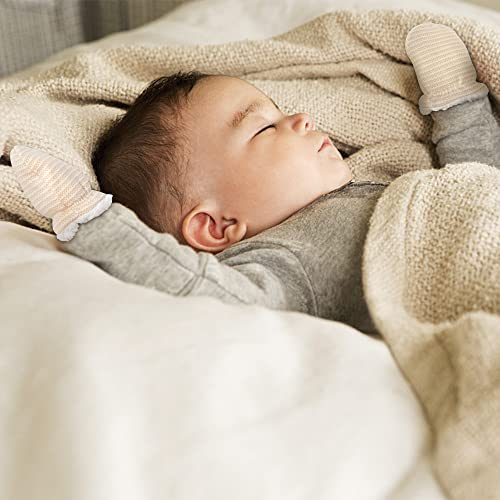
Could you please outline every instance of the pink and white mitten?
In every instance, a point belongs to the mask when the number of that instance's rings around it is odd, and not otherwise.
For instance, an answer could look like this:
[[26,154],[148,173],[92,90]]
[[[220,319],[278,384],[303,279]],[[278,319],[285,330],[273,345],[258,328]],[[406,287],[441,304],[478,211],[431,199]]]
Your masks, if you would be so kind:
[[37,211],[44,216],[51,219],[54,231],[58,240],[63,241],[68,241],[72,239],[78,230],[78,225],[87,222],[100,215],[109,208],[112,202],[112,195],[91,189],[90,179],[82,172],[74,166],[38,149],[23,145],[16,145],[10,153],[11,166],[26,196]]
[[430,22],[426,22],[416,26],[409,31],[405,44],[407,54],[413,65],[421,89],[423,93],[419,100],[419,109],[424,116],[434,111],[445,110],[455,105],[480,98],[487,95],[489,91],[488,87],[483,83],[476,81],[477,74],[467,49],[464,43],[453,29],[447,26]]

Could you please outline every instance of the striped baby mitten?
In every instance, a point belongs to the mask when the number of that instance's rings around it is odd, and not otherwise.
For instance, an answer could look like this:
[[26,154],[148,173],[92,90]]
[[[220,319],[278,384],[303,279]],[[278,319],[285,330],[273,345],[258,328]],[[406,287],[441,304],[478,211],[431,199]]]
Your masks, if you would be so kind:
[[23,145],[16,145],[10,153],[11,164],[18,181],[27,197],[35,209],[45,217],[52,219],[52,225],[58,241],[68,241],[72,239],[78,230],[78,225],[87,222],[100,215],[109,208],[112,202],[112,195],[93,190],[89,179],[80,169],[49,154],[34,148]]
[[467,49],[463,42],[452,28],[444,25],[427,22],[416,26],[410,30],[406,38],[405,46],[407,54],[414,67],[418,82],[423,93],[419,100],[419,109],[424,116],[434,111],[445,110],[455,105],[483,97],[488,94],[489,90],[485,84],[476,81],[477,74]]

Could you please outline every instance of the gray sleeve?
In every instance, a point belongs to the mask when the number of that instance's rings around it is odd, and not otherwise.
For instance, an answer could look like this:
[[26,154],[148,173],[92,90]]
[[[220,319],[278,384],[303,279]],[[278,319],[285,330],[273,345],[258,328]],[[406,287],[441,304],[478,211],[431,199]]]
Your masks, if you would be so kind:
[[[292,253],[282,248],[257,249],[247,252],[247,256],[234,259],[234,265],[223,264],[210,252],[197,252],[189,246],[180,244],[171,234],[156,232],[141,221],[133,211],[118,203],[112,203],[109,209],[98,217],[80,226],[72,241],[58,243],[63,250],[93,263],[118,279],[162,291],[175,296],[210,296],[231,304],[257,304],[276,309],[307,311],[312,301],[310,289],[292,286],[288,284],[309,282],[302,267],[297,265],[296,258]],[[265,261],[272,262],[272,267],[267,265]]]
[[450,163],[479,162],[500,168],[500,126],[492,113],[491,103],[486,95],[485,97],[453,106],[445,110],[431,112],[433,123],[432,141],[436,146],[436,150],[441,168]]

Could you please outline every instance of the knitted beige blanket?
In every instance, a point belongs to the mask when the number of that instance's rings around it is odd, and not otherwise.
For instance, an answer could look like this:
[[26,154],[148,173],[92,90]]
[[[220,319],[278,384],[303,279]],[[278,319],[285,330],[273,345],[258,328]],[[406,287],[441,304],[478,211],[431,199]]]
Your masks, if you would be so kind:
[[445,491],[454,499],[498,499],[500,494],[500,218],[500,169],[473,162],[447,166],[440,170],[423,170],[402,176],[388,186],[377,203],[371,220],[363,257],[363,275],[365,296],[377,328],[381,331],[400,367],[419,397],[434,432],[434,467]]
[[246,41],[200,47],[128,46],[123,34],[124,47],[86,51],[26,81],[13,77],[0,81],[0,148],[4,165],[0,165],[0,217],[21,219],[50,232],[50,221],[40,216],[22,193],[8,163],[10,150],[17,144],[31,145],[81,167],[91,178],[93,189],[99,188],[89,159],[99,136],[150,81],[159,76],[183,69],[245,77],[270,96],[286,114],[307,110],[315,119],[319,129],[329,134],[347,159],[356,180],[393,181],[378,203],[367,240],[363,273],[368,303],[379,328],[423,404],[435,434],[434,464],[443,489],[453,498],[495,498],[500,458],[500,315],[499,236],[499,172],[492,167],[472,163],[431,170],[438,165],[431,139],[432,118],[421,115],[416,105],[421,92],[403,44],[411,27],[426,21],[450,25],[466,43],[480,80],[488,85],[495,115],[499,119],[500,95],[500,32],[467,19],[442,14],[387,10],[368,11],[343,11],[327,14],[289,32],[265,41]]

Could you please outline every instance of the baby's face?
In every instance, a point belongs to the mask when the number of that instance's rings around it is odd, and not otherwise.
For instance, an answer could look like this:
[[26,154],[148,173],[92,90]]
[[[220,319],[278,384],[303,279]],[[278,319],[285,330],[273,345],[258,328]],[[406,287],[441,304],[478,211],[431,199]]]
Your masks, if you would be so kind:
[[218,252],[240,240],[254,235],[281,222],[297,211],[321,196],[348,183],[353,178],[350,170],[326,134],[316,131],[313,119],[304,113],[285,116],[269,98],[254,86],[238,78],[218,76],[199,81],[191,92],[185,115],[190,147],[190,170],[194,176],[194,186],[199,202],[184,219],[183,234],[190,245],[206,251]]

